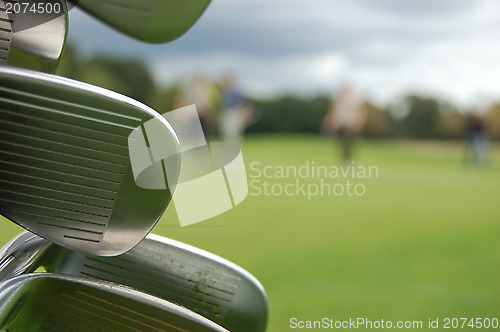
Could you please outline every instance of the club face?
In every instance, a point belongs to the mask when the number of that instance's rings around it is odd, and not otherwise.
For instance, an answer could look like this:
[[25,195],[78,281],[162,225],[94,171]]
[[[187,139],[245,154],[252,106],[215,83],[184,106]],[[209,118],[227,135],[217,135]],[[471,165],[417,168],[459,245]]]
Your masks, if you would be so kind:
[[226,330],[195,313],[166,301],[144,294],[121,285],[100,281],[96,281],[86,278],[48,274],[28,274],[11,279],[0,284],[0,328],[6,331],[21,331],[25,332],[45,330],[50,331],[198,331],[218,331],[222,332]]
[[165,141],[159,142],[170,149],[173,155],[169,160],[170,169],[179,169],[178,140],[172,128],[165,119],[148,107],[122,95],[90,85],[60,77],[7,67],[0,67],[0,213],[4,216],[34,233],[68,248],[95,255],[106,256],[121,254],[136,245],[150,232],[165,210],[171,198],[168,180],[159,174],[164,189],[150,190],[138,186],[131,168],[129,135],[146,123],[153,121],[159,124]]
[[151,43],[161,43],[173,40],[185,33],[197,20],[202,14],[209,4],[211,0],[110,0],[106,1],[100,0],[71,0],[92,15],[108,25],[130,36],[139,40]]
[[[37,257],[31,260],[29,266],[18,267],[18,271],[32,272],[41,266],[49,272],[88,277],[123,284],[146,293],[177,303],[209,319],[231,331],[250,331],[254,332],[265,331],[268,319],[268,303],[265,291],[260,283],[245,270],[226,260],[197,248],[173,240],[150,234],[130,252],[114,257],[98,257],[80,254],[55,245],[39,253],[32,252],[30,256]],[[11,250],[23,254],[21,249]],[[16,261],[25,261],[20,257],[16,257]],[[10,277],[4,273],[4,278]]]
[[[5,9],[0,11],[0,65],[8,65],[50,73],[55,71],[59,63],[65,44],[68,27],[68,12],[65,0],[24,0],[20,3],[13,1],[0,0],[0,7]],[[33,7],[41,11],[35,12],[29,9]]]

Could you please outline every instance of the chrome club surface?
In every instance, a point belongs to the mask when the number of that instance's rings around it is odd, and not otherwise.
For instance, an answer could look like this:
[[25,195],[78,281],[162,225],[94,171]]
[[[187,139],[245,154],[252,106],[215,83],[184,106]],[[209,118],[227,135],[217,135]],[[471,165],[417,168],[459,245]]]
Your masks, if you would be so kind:
[[168,161],[170,171],[179,168],[178,139],[173,129],[166,120],[152,109],[134,100],[111,91],[65,78],[10,67],[0,66],[0,213],[7,218],[42,237],[66,247],[93,255],[108,256],[117,255],[127,251],[138,243],[150,232],[165,210],[171,198],[168,180],[162,177],[164,189],[145,189],[136,184],[130,158],[129,136],[146,123],[155,120],[164,140],[158,144],[171,149],[172,156]]
[[195,23],[205,10],[209,4],[211,0],[73,0],[71,1],[90,14],[109,26],[129,36],[139,40],[151,43],[161,43],[170,41],[179,37],[183,34]]
[[93,280],[89,278],[44,273],[46,274],[29,274],[10,279],[0,284],[0,327],[3,331],[20,332],[43,331],[80,331],[84,332],[93,331],[179,331],[208,332],[212,331],[225,332],[228,331],[205,318],[187,309],[158,298],[140,292],[121,285],[103,281]]
[[[66,40],[68,28],[68,10],[65,0],[34,0],[12,1],[0,0],[0,65],[7,65],[40,71],[48,73],[52,73],[56,70],[62,55]],[[31,10],[32,6],[39,7],[40,11],[50,10],[50,13],[42,13]]]
[[259,332],[264,331],[267,325],[269,308],[265,290],[257,279],[240,267],[220,257],[189,245],[150,233],[142,242],[125,254],[113,257],[99,257],[81,254],[50,243],[28,232],[23,232],[2,249],[0,259],[0,280],[24,273],[32,272],[41,267],[50,272],[90,277],[100,280],[116,282],[181,305],[208,318],[231,331]]

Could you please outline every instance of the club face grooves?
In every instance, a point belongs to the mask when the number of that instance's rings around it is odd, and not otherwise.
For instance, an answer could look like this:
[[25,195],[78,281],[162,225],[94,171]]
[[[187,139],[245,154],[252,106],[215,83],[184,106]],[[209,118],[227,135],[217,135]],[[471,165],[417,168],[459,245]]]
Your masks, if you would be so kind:
[[41,267],[47,272],[87,278],[105,282],[119,283],[148,294],[176,303],[193,311],[232,331],[251,332],[264,332],[267,325],[269,309],[266,293],[259,281],[242,268],[218,256],[180,242],[156,235],[150,234],[135,247],[123,255],[112,257],[99,257],[81,254],[50,243],[29,232],[22,232],[1,250],[0,256],[2,268],[0,275],[0,281],[22,274],[30,273]]
[[8,62],[11,45],[12,39],[12,32],[13,34],[12,28],[13,20],[7,15],[6,10],[6,1],[0,0],[0,65],[6,65]]
[[81,278],[51,274],[30,274],[14,278],[0,284],[0,325],[4,330],[29,332],[34,331],[164,331],[198,331],[202,332],[215,331],[227,331],[203,317],[163,300],[132,290],[120,285],[104,282],[95,281],[88,278]]
[[245,270],[226,260],[202,250],[176,241],[152,234],[149,234],[142,242],[125,254],[113,257],[98,257],[76,253],[54,245],[36,260],[30,271],[41,265],[49,272],[88,277],[99,280],[119,283],[178,304],[206,317],[231,331],[254,332],[266,331],[268,316],[268,304],[266,294],[261,284]]
[[[128,135],[144,122],[159,116],[146,107],[120,96],[118,101],[113,93],[84,84],[52,76],[0,67],[0,199],[0,213],[29,230],[57,243],[76,250],[98,255],[115,255],[126,251],[139,242],[153,227],[164,211],[171,197],[169,190],[146,190],[137,186],[133,177],[128,151]],[[176,139],[175,134],[171,132],[172,139]]]

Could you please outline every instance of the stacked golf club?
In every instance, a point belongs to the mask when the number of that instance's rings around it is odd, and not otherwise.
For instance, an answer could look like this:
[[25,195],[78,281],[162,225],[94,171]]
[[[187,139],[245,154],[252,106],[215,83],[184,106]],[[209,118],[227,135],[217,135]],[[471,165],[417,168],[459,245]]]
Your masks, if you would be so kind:
[[[16,237],[0,251],[0,328],[11,331],[264,331],[267,324],[268,308],[266,294],[260,283],[249,273],[226,260],[197,248],[152,234],[148,235],[164,212],[171,199],[180,167],[179,142],[174,130],[165,119],[149,107],[122,95],[91,85],[41,72],[52,72],[56,68],[65,42],[68,18],[65,0],[30,0],[26,2],[60,4],[63,13],[32,27],[29,23],[36,18],[20,14],[7,14],[7,1],[0,0],[0,214],[29,230]],[[192,25],[208,5],[208,0],[159,1],[141,0],[79,0],[77,5],[109,25],[137,39],[149,42],[164,42],[178,37]],[[152,189],[138,183],[131,152],[139,148],[139,136],[143,138],[150,178],[141,182],[163,184]],[[165,150],[169,157],[158,160],[156,152]]]

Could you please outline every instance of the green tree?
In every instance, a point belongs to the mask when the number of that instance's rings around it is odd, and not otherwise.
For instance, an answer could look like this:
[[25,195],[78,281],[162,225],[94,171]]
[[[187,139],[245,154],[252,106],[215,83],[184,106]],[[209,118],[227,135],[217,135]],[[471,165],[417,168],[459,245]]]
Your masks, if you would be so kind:
[[486,115],[485,119],[486,127],[489,137],[496,140],[500,140],[500,103],[498,103],[492,106],[491,106]]
[[285,96],[270,100],[254,100],[253,103],[256,111],[260,119],[253,125],[249,128],[248,132],[303,132],[318,133],[321,121],[327,111],[329,103],[329,99],[322,96],[310,99],[306,99],[294,96]]
[[439,105],[436,99],[417,96],[415,95],[410,95],[406,100],[409,106],[409,114],[401,120],[401,124],[404,128],[407,135],[412,138],[429,139],[438,138]]
[[441,138],[450,139],[463,139],[465,134],[466,124],[466,119],[464,115],[458,112],[451,112],[444,114],[440,114],[437,127],[438,133]]
[[392,129],[394,125],[394,120],[391,116],[388,111],[378,107],[367,101],[365,105],[367,108],[367,116],[366,123],[361,134],[365,137],[372,138],[386,138],[392,136]]
[[141,62],[137,60],[125,59],[117,59],[106,56],[97,56],[91,58],[83,64],[84,70],[79,72],[78,79],[85,82],[106,88],[123,94],[144,103],[149,104],[156,92],[154,81],[147,67]]

